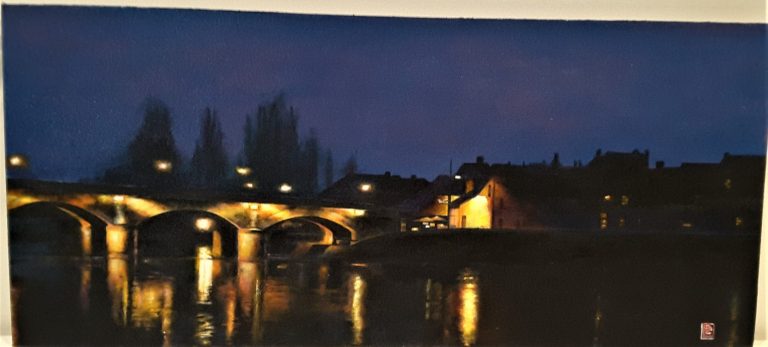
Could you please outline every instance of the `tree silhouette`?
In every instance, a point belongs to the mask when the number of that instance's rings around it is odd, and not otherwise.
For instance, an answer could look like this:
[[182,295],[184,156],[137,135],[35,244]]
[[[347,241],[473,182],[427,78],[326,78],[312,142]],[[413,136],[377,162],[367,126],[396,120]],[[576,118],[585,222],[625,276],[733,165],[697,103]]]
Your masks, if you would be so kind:
[[279,95],[270,102],[259,106],[255,116],[247,116],[244,128],[245,133],[243,147],[243,153],[245,164],[252,169],[252,174],[260,189],[267,190],[273,190],[283,183],[290,183],[294,188],[294,192],[305,193],[313,193],[317,190],[319,146],[316,133],[312,130],[308,139],[301,143],[298,134],[298,115],[294,108],[286,105],[284,95]]
[[326,189],[332,185],[335,181],[334,176],[334,165],[333,160],[332,153],[329,148],[326,152],[324,166],[324,180]]
[[196,185],[208,187],[219,186],[223,184],[228,172],[228,162],[223,143],[223,133],[215,111],[206,107],[201,123],[200,137],[197,142],[191,163],[191,183]]
[[352,175],[356,173],[358,168],[356,158],[354,154],[352,154],[346,162],[342,170],[342,174],[345,176]]
[[554,169],[558,169],[562,167],[562,165],[559,158],[559,153],[554,153],[554,155],[550,165],[550,167]]
[[317,192],[318,186],[318,176],[319,146],[316,131],[311,128],[309,138],[304,143],[302,152],[303,154],[302,162],[303,170],[299,172],[304,176],[300,180],[304,185],[303,189],[309,193],[313,193]]
[[123,163],[114,168],[108,170],[105,174],[105,180],[112,183],[117,183],[164,187],[172,186],[180,184],[178,170],[181,163],[181,158],[176,146],[172,130],[172,122],[169,109],[163,102],[155,98],[147,98],[143,103],[144,115],[142,124],[137,134],[130,144]]

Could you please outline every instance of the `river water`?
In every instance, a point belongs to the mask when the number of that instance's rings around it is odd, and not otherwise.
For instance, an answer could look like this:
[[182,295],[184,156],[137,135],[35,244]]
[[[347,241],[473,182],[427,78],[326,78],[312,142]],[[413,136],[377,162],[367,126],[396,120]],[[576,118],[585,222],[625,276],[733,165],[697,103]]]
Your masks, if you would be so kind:
[[[211,258],[203,246],[194,258],[82,257],[14,257],[12,264],[16,340],[18,344],[73,345],[285,345],[639,345],[714,345],[729,346],[750,344],[753,332],[757,236],[730,236],[612,237],[610,242],[592,242],[590,247],[561,247],[547,240],[532,242],[525,253],[503,243],[521,237],[511,233],[488,239],[461,240],[444,244],[442,239],[420,240],[416,249],[381,243],[380,247],[393,247],[379,258],[351,257],[283,260],[263,259],[251,262]],[[700,341],[700,323],[716,323],[715,341]],[[450,255],[432,253],[427,244]],[[366,247],[379,247],[369,241]]]

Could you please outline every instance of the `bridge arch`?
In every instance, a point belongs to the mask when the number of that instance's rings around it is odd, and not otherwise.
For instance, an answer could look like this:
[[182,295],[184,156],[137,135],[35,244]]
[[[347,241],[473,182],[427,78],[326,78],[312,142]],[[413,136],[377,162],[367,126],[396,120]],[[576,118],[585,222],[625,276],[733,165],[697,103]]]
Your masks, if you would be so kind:
[[211,255],[215,257],[234,257],[237,253],[237,242],[238,226],[228,219],[217,214],[205,210],[183,209],[164,212],[146,219],[136,226],[136,238],[138,252],[144,256],[171,257],[187,257],[196,255],[197,247],[203,245],[210,246]]
[[296,216],[276,222],[264,229],[264,233],[268,234],[273,233],[280,232],[281,228],[280,227],[288,223],[307,223],[317,227],[325,233],[328,237],[322,241],[331,244],[347,243],[351,241],[353,236],[353,231],[347,227],[331,220],[315,216]]
[[266,252],[271,255],[283,255],[290,254],[291,256],[313,254],[321,254],[330,246],[350,243],[352,238],[352,231],[333,221],[318,216],[300,216],[287,219],[274,223],[261,231],[267,237]]
[[323,227],[328,228],[333,232],[335,239],[344,242],[353,242],[358,240],[358,234],[356,229],[351,226],[351,218],[343,213],[330,209],[284,209],[276,213],[262,217],[259,223],[263,230],[265,230],[285,221],[294,220],[302,220],[316,224]]
[[[10,235],[13,243],[19,243],[36,244],[41,252],[52,255],[103,255],[106,250],[106,229],[109,224],[104,217],[95,212],[80,207],[65,203],[44,201],[37,201],[12,208],[8,211]],[[71,230],[78,229],[78,233],[61,234],[56,232],[51,233],[51,230],[59,231],[67,229]]]

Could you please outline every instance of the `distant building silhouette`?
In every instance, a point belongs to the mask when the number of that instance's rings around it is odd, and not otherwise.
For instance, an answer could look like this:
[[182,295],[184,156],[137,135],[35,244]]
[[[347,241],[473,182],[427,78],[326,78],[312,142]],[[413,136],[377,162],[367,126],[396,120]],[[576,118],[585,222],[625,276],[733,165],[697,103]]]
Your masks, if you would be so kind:
[[406,200],[413,197],[421,191],[429,187],[430,183],[425,179],[412,176],[409,178],[403,178],[388,172],[382,175],[368,174],[349,174],[339,180],[319,194],[320,199],[332,200],[365,204],[374,204],[378,206],[397,208]]
[[[725,154],[719,163],[684,163],[677,167],[667,167],[661,162],[649,168],[649,151],[615,152],[598,150],[594,158],[585,166],[578,164],[571,167],[542,164],[515,165],[509,164],[488,164],[481,155],[475,162],[463,164],[451,180],[464,186],[460,194],[446,193],[444,181],[447,177],[438,180],[402,205],[408,219],[404,230],[421,230],[431,227],[474,228],[517,229],[562,228],[615,230],[619,229],[660,230],[698,229],[723,231],[732,229],[759,230],[765,165],[765,156]],[[445,201],[450,194],[450,207]]]

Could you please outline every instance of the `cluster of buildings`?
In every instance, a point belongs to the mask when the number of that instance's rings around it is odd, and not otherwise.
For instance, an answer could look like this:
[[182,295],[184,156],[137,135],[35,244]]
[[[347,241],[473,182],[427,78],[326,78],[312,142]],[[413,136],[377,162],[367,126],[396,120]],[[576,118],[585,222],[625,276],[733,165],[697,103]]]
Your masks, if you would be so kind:
[[453,228],[512,229],[683,230],[688,229],[718,231],[734,230],[760,230],[765,162],[765,156],[725,154],[719,163],[684,163],[677,167],[668,167],[662,162],[649,163],[649,152],[598,152],[586,166],[577,161],[571,166],[562,166],[556,153],[551,163],[523,164],[488,164],[481,155],[475,162],[463,164],[453,176],[442,175],[431,181],[413,176],[409,178],[386,173],[382,175],[358,174],[348,175],[320,193],[320,198],[373,204],[396,209],[401,217],[400,231],[409,231]]

